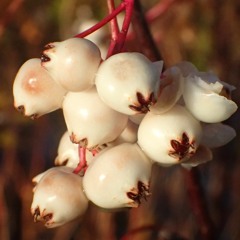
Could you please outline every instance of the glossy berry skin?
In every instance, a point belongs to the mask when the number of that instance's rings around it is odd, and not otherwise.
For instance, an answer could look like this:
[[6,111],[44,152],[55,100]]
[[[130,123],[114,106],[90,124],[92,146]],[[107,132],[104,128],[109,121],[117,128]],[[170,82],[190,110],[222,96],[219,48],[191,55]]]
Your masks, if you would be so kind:
[[39,221],[43,222],[46,227],[51,228],[60,226],[64,224],[82,216],[86,212],[88,205],[88,200],[85,196],[82,189],[82,179],[79,175],[72,173],[72,168],[62,167],[56,167],[48,170],[39,176],[35,177],[35,181],[37,184],[34,189],[34,193],[33,200],[31,207],[31,212],[34,218],[34,221]]
[[50,43],[46,45],[41,58],[42,62],[42,66],[46,69],[53,78],[58,83],[67,90],[76,92],[86,90],[94,85],[94,80],[96,72],[101,61],[101,54],[99,49],[94,43],[89,40],[80,38],[71,38],[61,42],[56,42]]
[[145,155],[138,146],[137,144],[125,143],[106,149],[99,153],[87,169],[83,179],[83,184],[84,190],[89,200],[99,207],[107,209],[113,209],[129,207],[138,207],[142,200],[146,199],[149,194],[149,184],[150,180],[152,163]]
[[63,112],[68,131],[71,138],[72,142],[77,143],[86,148],[91,149],[115,140],[122,132],[125,128],[127,124],[128,118],[127,116],[112,109],[104,103],[102,101],[99,97],[97,92],[94,87],[90,89],[83,92],[69,92],[66,96],[63,103]]
[[184,161],[188,159],[193,156],[196,151],[201,140],[202,133],[202,129],[199,121],[194,118],[184,107],[179,105],[175,105],[172,109],[168,111],[163,114],[152,114],[151,112],[147,113],[142,121],[139,126],[138,133],[138,143],[147,156],[154,161],[164,165],[170,165],[179,163]]
[[124,130],[123,131],[114,141],[107,144],[109,146],[115,146],[122,143],[136,143],[137,141],[137,137],[138,125],[133,122],[130,120],[128,120],[127,124]]
[[27,61],[21,66],[15,78],[13,86],[14,106],[18,110],[26,116],[30,117],[34,119],[40,116],[53,111],[57,109],[61,108],[64,96],[67,91],[54,81],[49,74],[41,65],[40,59],[34,58]]
[[102,62],[96,74],[95,82],[100,98],[108,105],[115,110],[128,115],[133,115],[141,113],[145,113],[149,111],[149,107],[156,102],[160,83],[160,77],[163,62],[153,63],[142,54],[133,52],[131,53],[120,53],[114,55]]

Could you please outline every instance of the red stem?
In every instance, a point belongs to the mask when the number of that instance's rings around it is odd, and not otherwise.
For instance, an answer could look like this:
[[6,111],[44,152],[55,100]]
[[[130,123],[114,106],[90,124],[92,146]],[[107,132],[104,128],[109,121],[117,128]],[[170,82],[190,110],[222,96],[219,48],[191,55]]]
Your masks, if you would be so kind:
[[99,29],[105,25],[110,21],[113,19],[121,12],[126,8],[126,4],[125,2],[121,2],[118,7],[107,16],[99,22],[90,28],[86,30],[79,34],[75,35],[75,37],[79,38],[83,38],[94,32]]
[[[115,18],[112,19],[110,23],[111,29],[111,40],[108,50],[107,57],[112,55],[111,54],[111,53],[114,48],[116,44],[117,39],[119,32],[119,28],[116,16]],[[114,0],[108,0],[108,4],[109,14],[111,14],[115,9],[115,5]]]
[[118,35],[116,43],[113,49],[109,49],[107,58],[108,57],[114,54],[121,52],[123,48],[126,38],[129,28],[131,21],[133,10],[134,4],[134,0],[124,0],[125,6],[125,15],[121,31],[120,32]]
[[[115,16],[110,22],[111,28],[111,39],[115,41],[116,41],[117,37],[119,33],[119,28],[118,24],[117,19]],[[108,0],[107,4],[108,4],[109,13],[110,15],[113,11],[114,13],[115,7],[115,5],[114,0]]]
[[83,170],[85,171],[87,167],[86,154],[86,147],[84,147],[80,146],[80,143],[78,147],[79,157],[79,161],[78,166],[74,169],[73,173],[79,174],[78,173]]

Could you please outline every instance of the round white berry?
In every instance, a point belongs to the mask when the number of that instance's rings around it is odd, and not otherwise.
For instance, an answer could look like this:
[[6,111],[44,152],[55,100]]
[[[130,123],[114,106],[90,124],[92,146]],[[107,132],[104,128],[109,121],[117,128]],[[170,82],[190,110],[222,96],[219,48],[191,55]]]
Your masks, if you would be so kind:
[[156,102],[160,81],[160,75],[162,70],[159,66],[163,63],[157,64],[153,63],[143,55],[139,53],[121,53],[114,55],[102,62],[97,72],[95,81],[96,83],[97,90],[101,99],[112,108],[127,115],[133,115],[137,113],[145,113],[149,111],[149,107]]
[[64,224],[82,216],[86,212],[88,205],[88,200],[85,196],[82,189],[82,179],[79,175],[72,173],[72,168],[61,167],[57,167],[48,170],[41,176],[39,181],[36,186],[34,192],[33,201],[31,207],[31,212],[34,218],[34,221],[40,221],[44,223],[46,227],[51,228],[63,225]]
[[82,91],[89,88],[94,85],[95,74],[101,61],[101,54],[99,49],[94,43],[89,40],[80,38],[71,38],[61,42],[56,42],[47,44],[41,58],[42,60],[42,65],[46,68],[53,78],[57,82],[69,91]]
[[99,207],[108,209],[130,207],[138,207],[142,200],[149,195],[149,185],[152,163],[141,150],[137,144],[124,143],[111,148],[106,149],[98,154],[86,171],[83,180],[83,184],[84,190],[89,200]]
[[19,70],[15,78],[13,86],[14,106],[21,112],[26,116],[30,116],[32,118],[36,118],[42,115],[53,111],[57,109],[61,108],[63,99],[67,91],[54,81],[45,69],[41,65],[40,59],[34,58],[35,59],[30,59],[23,64]]
[[69,92],[66,96],[63,102],[63,112],[68,131],[71,138],[72,142],[81,144],[81,146],[89,148],[93,148],[99,145],[105,144],[114,140],[119,136],[126,126],[128,120],[127,116],[112,109],[105,104],[101,101],[95,88],[94,87],[90,89],[82,92]]
[[168,165],[175,164],[179,163],[188,159],[195,153],[199,144],[201,139],[202,131],[200,123],[183,107],[179,105],[175,105],[173,108],[163,114],[154,114],[150,112],[146,114],[139,126],[138,133],[138,143],[142,149],[147,155],[151,159],[159,163]]

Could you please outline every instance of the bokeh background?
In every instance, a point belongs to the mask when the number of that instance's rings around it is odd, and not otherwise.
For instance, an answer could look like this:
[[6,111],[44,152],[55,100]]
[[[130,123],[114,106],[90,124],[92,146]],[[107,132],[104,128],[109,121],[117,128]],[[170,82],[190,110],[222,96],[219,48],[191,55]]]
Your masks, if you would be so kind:
[[[105,0],[96,1],[92,0],[47,0],[43,1],[37,0],[0,0],[0,240],[79,240],[98,240],[127,239],[139,240],[156,239],[160,240],[175,239],[201,239],[199,228],[196,218],[191,209],[188,195],[186,189],[186,179],[180,166],[165,168],[157,166],[153,169],[152,195],[148,201],[143,203],[140,208],[118,212],[105,212],[91,205],[83,219],[56,229],[47,229],[40,223],[34,223],[30,211],[32,196],[32,178],[39,173],[53,166],[57,151],[58,141],[66,129],[61,110],[56,111],[33,121],[20,115],[13,107],[12,85],[16,74],[20,66],[30,58],[40,57],[44,44],[53,41],[60,41],[73,36],[81,30],[88,20],[100,20],[107,14],[107,5]],[[166,67],[183,60],[191,61],[202,71],[214,71],[220,79],[236,86],[232,98],[239,106],[240,94],[240,1],[233,0],[161,0],[167,7],[156,17],[150,19],[152,15],[148,15],[151,8],[160,1],[146,0],[141,0],[143,11],[149,18],[149,27]],[[219,149],[214,149],[214,160],[198,167],[199,179],[204,191],[202,196],[206,201],[208,211],[215,227],[214,231],[218,240],[240,240],[240,131],[239,126],[240,116],[238,110],[226,123],[237,130],[237,137],[227,145]],[[125,48],[130,51],[143,51],[142,47],[132,33]],[[103,54],[109,40],[109,30],[107,26],[101,39]],[[129,231],[138,227],[142,228],[134,234],[126,236]]]

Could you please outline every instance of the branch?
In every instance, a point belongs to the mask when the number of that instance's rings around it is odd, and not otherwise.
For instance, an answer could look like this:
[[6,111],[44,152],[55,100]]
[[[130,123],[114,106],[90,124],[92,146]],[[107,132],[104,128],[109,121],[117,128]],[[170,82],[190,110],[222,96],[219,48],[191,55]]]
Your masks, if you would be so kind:
[[142,47],[143,52],[150,60],[155,61],[162,59],[162,58],[154,41],[147,22],[145,17],[140,3],[139,0],[135,0],[133,14],[132,18],[133,28],[136,34],[136,39],[138,39],[140,47],[141,45]]
[[197,168],[193,168],[189,170],[184,168],[183,169],[183,173],[186,183],[187,190],[188,192],[189,202],[191,206],[194,215],[198,224],[201,237],[202,240],[215,240],[216,238],[215,233],[215,229],[209,215],[205,198],[204,197],[204,192],[200,182],[200,178],[198,169]]

